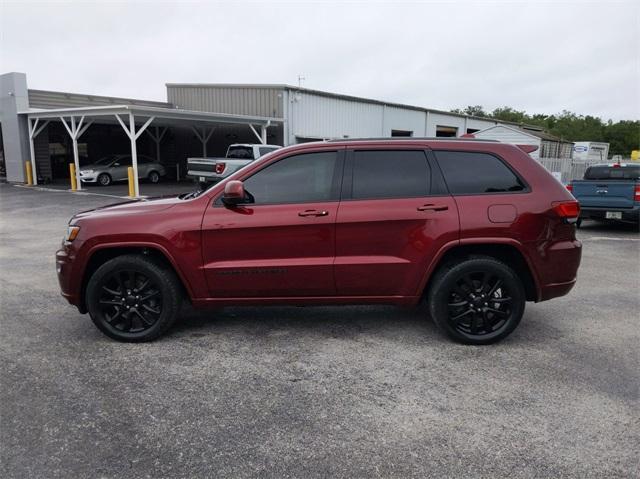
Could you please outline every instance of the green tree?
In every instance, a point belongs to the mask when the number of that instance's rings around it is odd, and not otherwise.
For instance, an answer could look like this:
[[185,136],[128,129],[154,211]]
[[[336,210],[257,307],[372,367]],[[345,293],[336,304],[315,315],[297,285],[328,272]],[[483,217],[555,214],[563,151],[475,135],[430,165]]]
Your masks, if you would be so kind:
[[640,121],[623,120],[618,122],[609,121],[605,123],[601,118],[589,115],[584,116],[565,110],[558,114],[538,114],[530,115],[523,111],[519,111],[511,107],[505,106],[494,109],[491,113],[487,113],[482,105],[474,105],[461,109],[451,110],[456,113],[485,117],[527,125],[533,125],[541,127],[546,131],[556,136],[569,141],[601,141],[610,143],[610,155],[621,155],[628,157],[633,149],[640,149]]

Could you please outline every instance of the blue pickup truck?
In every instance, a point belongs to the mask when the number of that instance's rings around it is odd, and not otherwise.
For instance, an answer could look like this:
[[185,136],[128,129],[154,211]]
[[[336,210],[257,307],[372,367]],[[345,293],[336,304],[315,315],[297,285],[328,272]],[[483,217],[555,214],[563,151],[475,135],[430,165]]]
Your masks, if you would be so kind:
[[622,163],[591,165],[585,172],[583,180],[573,180],[567,187],[579,202],[581,210],[578,222],[578,228],[583,219],[608,220],[638,223],[640,216],[640,164]]

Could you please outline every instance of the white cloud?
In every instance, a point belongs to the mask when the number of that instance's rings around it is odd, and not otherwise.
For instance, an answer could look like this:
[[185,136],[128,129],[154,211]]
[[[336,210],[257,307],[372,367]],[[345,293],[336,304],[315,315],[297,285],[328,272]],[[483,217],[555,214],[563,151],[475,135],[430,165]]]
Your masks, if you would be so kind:
[[306,87],[442,109],[481,104],[490,109],[505,105],[533,113],[555,113],[565,109],[615,119],[639,119],[640,113],[640,2],[543,2],[521,1],[376,3],[372,2],[277,2],[168,2],[36,3],[3,1],[0,7],[0,70],[27,72],[29,86],[35,88],[165,100],[164,82],[296,83],[298,74],[304,74]]

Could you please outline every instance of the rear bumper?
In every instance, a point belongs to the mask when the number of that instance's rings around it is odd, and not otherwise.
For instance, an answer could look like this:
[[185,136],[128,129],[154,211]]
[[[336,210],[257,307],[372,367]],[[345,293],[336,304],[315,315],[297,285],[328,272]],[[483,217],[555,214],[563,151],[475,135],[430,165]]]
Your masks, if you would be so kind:
[[581,207],[580,218],[584,219],[606,220],[606,212],[619,212],[623,215],[620,221],[634,222],[637,223],[640,219],[640,205],[629,208],[611,208]]
[[578,270],[581,261],[582,247],[581,241],[576,240],[571,241],[562,241],[554,243],[545,250],[544,259],[539,264],[538,270],[539,288],[538,301],[544,301],[565,295],[569,293],[576,283]]

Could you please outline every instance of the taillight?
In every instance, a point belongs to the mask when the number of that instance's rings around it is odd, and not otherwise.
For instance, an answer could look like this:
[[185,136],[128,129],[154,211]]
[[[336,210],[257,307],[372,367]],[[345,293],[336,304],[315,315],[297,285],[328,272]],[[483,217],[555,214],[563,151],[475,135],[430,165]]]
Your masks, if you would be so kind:
[[226,168],[226,163],[216,163],[215,168],[215,172],[218,174],[222,174]]
[[578,201],[567,201],[563,202],[556,202],[552,203],[553,211],[559,216],[564,219],[568,222],[574,222],[578,219],[580,212],[580,207]]
[[640,185],[636,185],[634,189],[634,201],[636,202],[640,202]]
[[566,188],[569,192],[573,192],[573,186],[572,184],[568,184],[567,183]]

